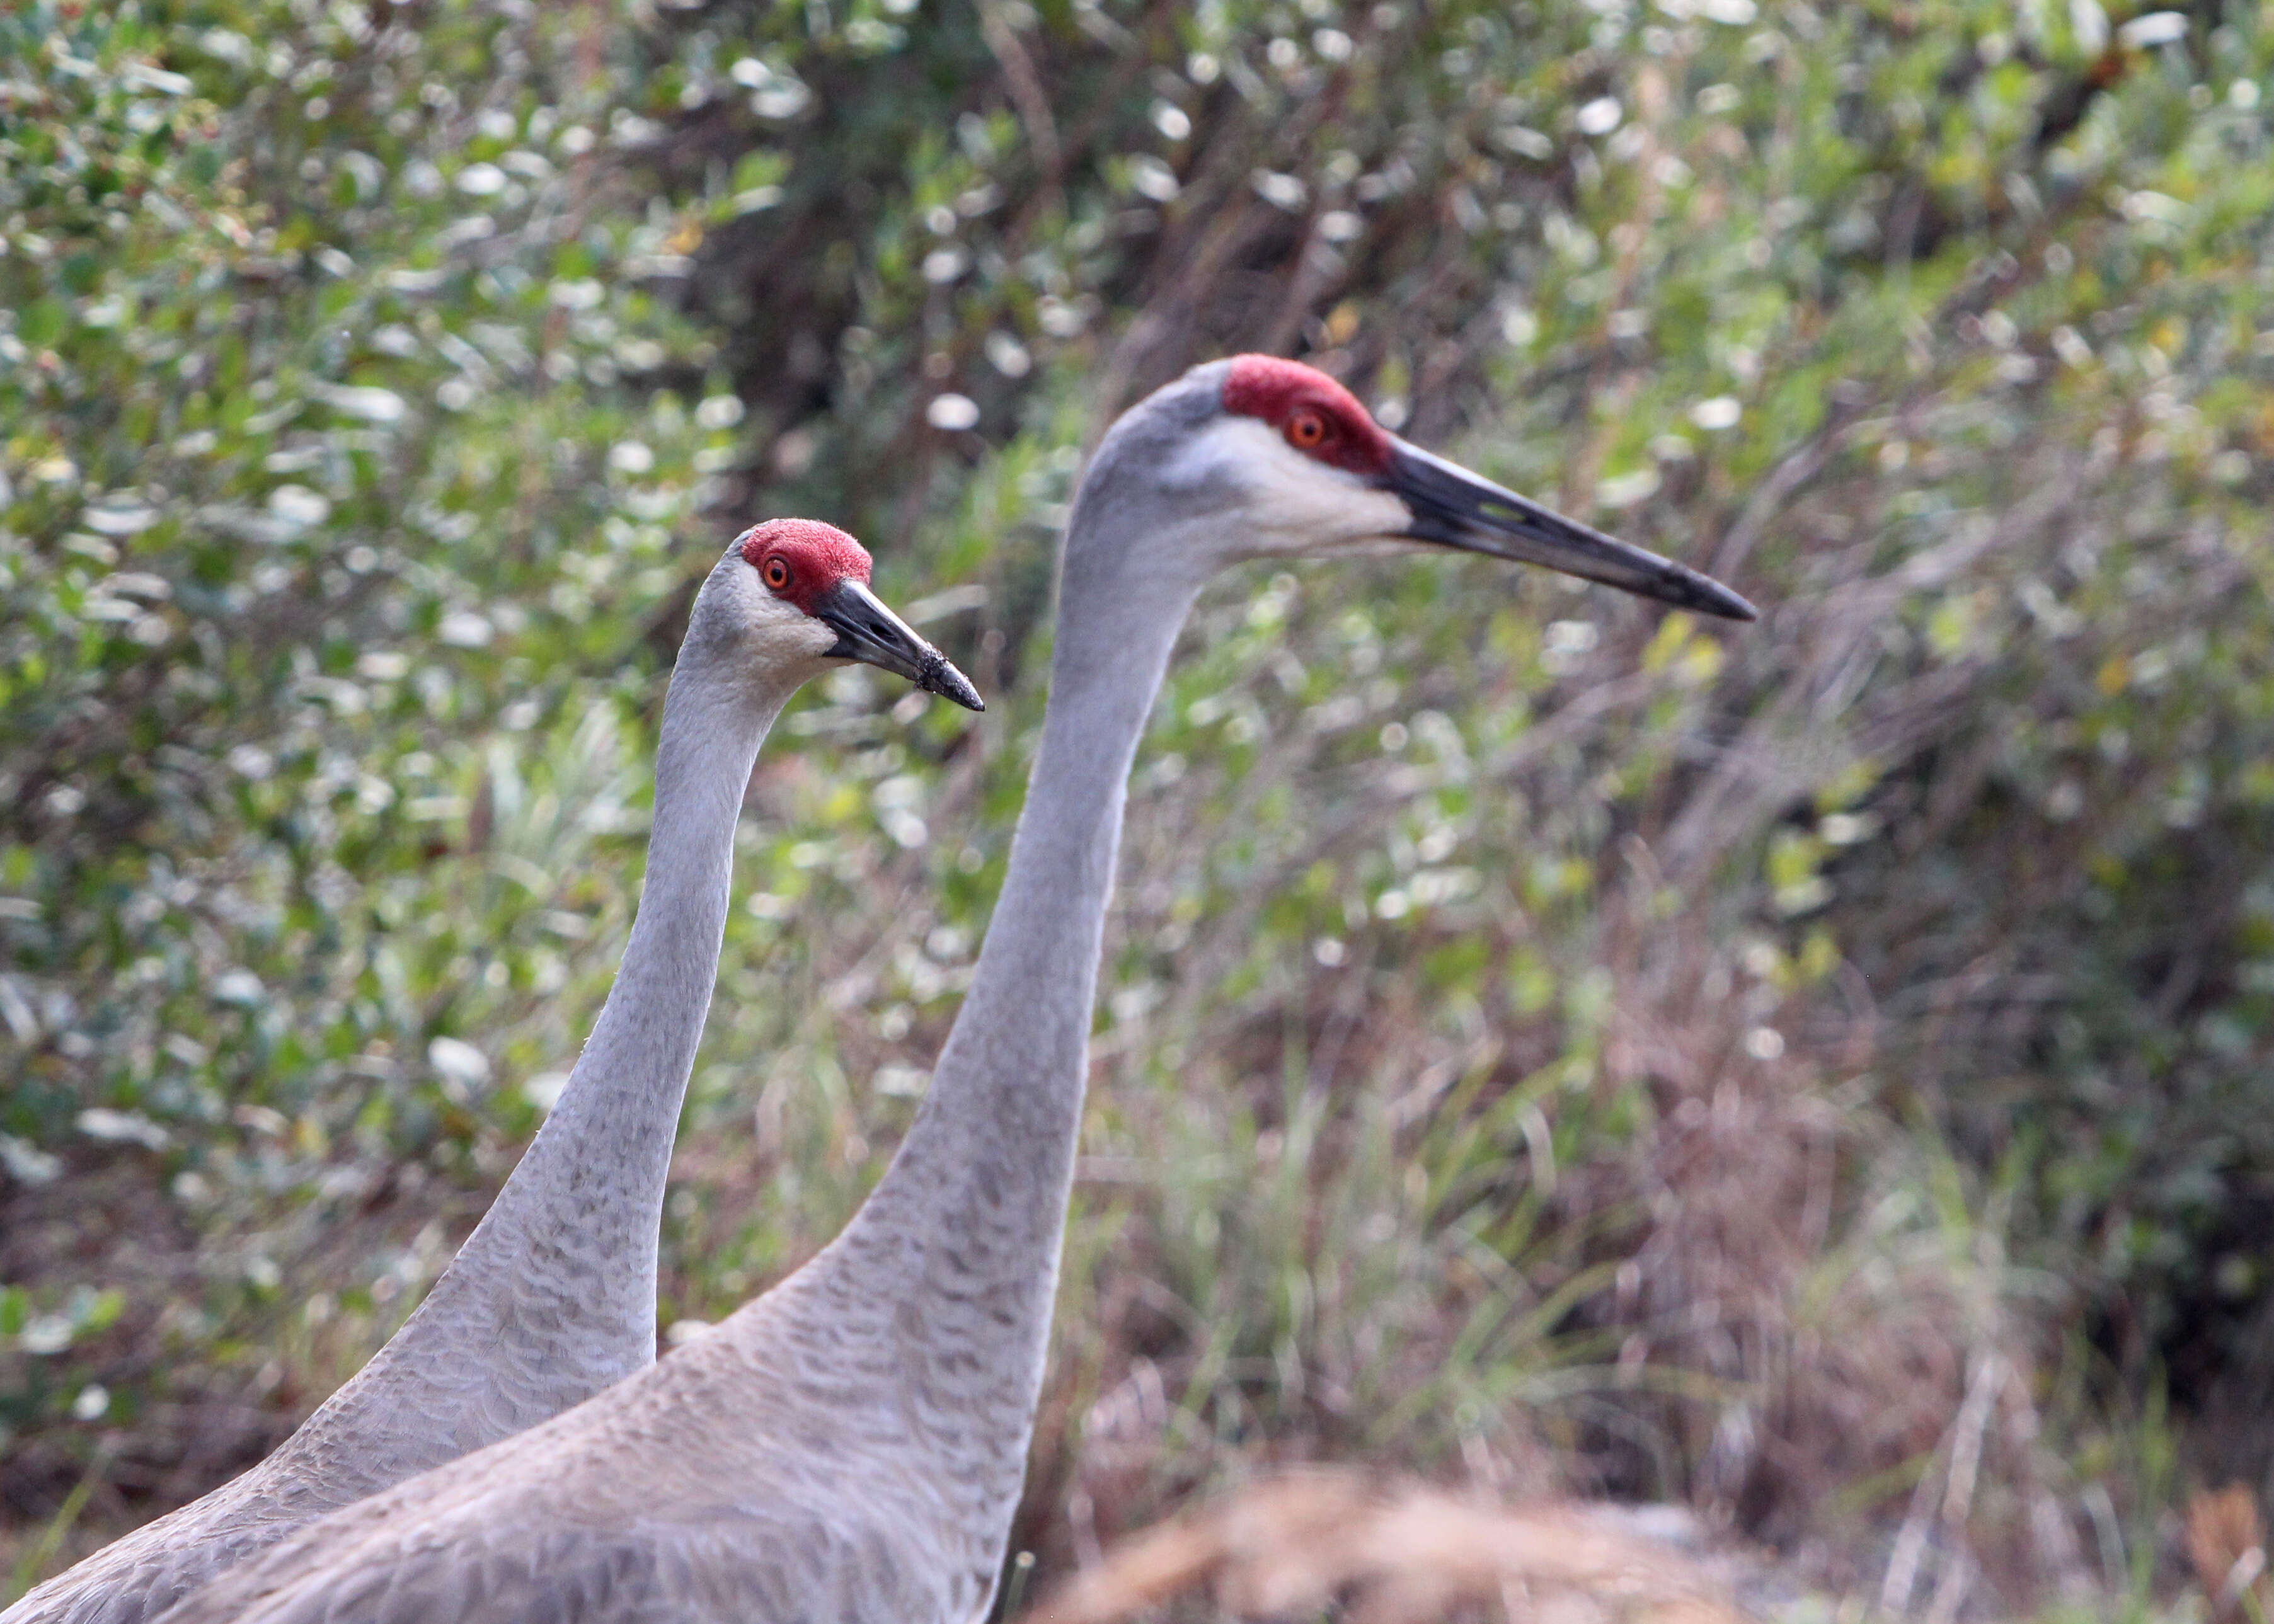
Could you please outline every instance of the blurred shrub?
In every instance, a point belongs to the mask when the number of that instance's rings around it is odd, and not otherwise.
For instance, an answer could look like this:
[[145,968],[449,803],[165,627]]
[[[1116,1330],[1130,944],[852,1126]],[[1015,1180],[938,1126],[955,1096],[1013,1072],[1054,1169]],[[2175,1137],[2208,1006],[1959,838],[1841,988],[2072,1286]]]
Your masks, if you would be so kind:
[[[10,1050],[0,1154],[34,1207],[10,1226],[10,1275],[29,1279],[38,1327],[79,1287],[33,1219],[41,1186],[87,1162],[136,1159],[160,1176],[94,1226],[153,1246],[169,1225],[214,1243],[127,1313],[141,1370],[159,1380],[161,1312],[185,1348],[228,1347],[308,1236],[439,1154],[449,1169],[488,1133],[525,1132],[533,1110],[487,1086],[570,1054],[598,972],[583,944],[615,929],[628,898],[588,863],[638,828],[642,775],[617,737],[644,704],[644,623],[703,561],[681,538],[736,415],[733,399],[656,389],[649,380],[674,362],[699,380],[702,344],[645,291],[665,232],[595,206],[576,173],[609,137],[561,82],[561,44],[487,7],[388,27],[358,7],[19,7],[0,21],[4,82],[0,275],[0,1018]],[[95,1390],[71,1348],[18,1333],[0,1395],[0,1427],[39,1427]],[[112,1420],[134,1418],[139,1387],[106,1369]],[[483,68],[453,90],[430,72],[453,62]],[[362,1297],[375,1283],[361,1260],[337,1282]],[[297,1208],[282,1250],[260,1234]]]

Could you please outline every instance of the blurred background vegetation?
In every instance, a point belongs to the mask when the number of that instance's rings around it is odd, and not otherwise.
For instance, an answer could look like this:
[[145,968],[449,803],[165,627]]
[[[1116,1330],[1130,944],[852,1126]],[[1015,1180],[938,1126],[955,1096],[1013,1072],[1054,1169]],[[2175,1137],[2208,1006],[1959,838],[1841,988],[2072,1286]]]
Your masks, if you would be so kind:
[[1138,766],[1058,1342],[1018,1544],[1049,1579],[1196,1495],[1292,1461],[1389,1468],[1495,1493],[1671,1501],[1773,1556],[1787,1596],[1942,1619],[2165,1605],[2191,1583],[2177,1508],[2202,1488],[2268,1483],[2274,1356],[2274,625],[2270,625],[2274,11],[2232,0],[2136,14],[2106,0],[26,0],[0,16],[0,1598],[256,1459],[392,1330],[482,1208],[549,1103],[606,986],[636,892],[653,723],[691,589],[735,528],[786,512],[840,522],[992,702],[977,724],[847,671],[792,710],[754,778],[719,996],[694,1082],[666,1229],[666,1327],[714,1319],[817,1248],[857,1203],[906,1124],[987,922],[1041,710],[1052,548],[1084,447],[1118,409],[1193,361],[1246,348],[1306,355],[1419,442],[1736,583],[1766,611],[1739,631],[1453,558],[1245,575],[1203,602]]

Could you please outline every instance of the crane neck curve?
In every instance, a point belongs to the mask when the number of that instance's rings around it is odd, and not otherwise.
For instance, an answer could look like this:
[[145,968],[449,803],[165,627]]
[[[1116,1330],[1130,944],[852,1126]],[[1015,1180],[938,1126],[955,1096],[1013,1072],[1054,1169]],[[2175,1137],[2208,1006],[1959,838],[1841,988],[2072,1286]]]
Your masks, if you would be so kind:
[[715,646],[697,647],[692,634],[667,693],[657,754],[654,803],[641,898],[617,977],[567,1085],[517,1174],[565,1192],[597,1172],[621,1178],[657,1207],[658,1222],[644,1223],[650,1319],[660,1199],[681,1103],[713,991],[730,897],[734,834],[755,759],[774,719],[805,673],[752,673]]
[[1040,744],[1000,893],[969,989],[916,1116],[888,1169],[847,1229],[782,1291],[752,1304],[747,1335],[797,1338],[801,1325],[862,1327],[831,1349],[862,1348],[867,1387],[899,1404],[913,1433],[939,1439],[968,1528],[999,1547],[1018,1499],[1044,1364],[1085,1089],[1092,1009],[1132,763],[1173,649],[1201,583],[1143,568],[1138,551],[1158,538],[1120,534],[1079,500],[1066,543],[1050,689]]
[[810,670],[770,670],[705,613],[700,597],[665,701],[657,760],[652,816],[642,898],[614,985],[556,1105],[500,1194],[417,1311],[390,1342],[272,1457],[288,1468],[296,1453],[322,1460],[326,1490],[343,1502],[509,1435],[568,1408],[654,1361],[659,1228],[677,1123],[713,991],[729,899],[735,824],[756,755],[779,710]]

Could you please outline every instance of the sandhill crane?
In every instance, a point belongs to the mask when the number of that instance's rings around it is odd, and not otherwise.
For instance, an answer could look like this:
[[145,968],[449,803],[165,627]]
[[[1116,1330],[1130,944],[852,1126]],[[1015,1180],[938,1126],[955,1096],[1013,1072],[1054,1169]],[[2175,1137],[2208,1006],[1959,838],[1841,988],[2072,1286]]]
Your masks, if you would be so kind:
[[674,1131],[714,983],[728,901],[734,828],[756,755],[777,712],[801,684],[847,658],[876,665],[976,710],[984,706],[960,673],[870,592],[870,558],[854,538],[825,525],[790,519],[757,526],[735,539],[698,592],[665,703],[644,892],[614,985],[555,1108],[491,1208],[415,1313],[381,1350],[268,1458],[221,1488],[96,1553],[0,1614],[5,1624],[133,1624],[309,1520],[545,1420],[654,1362],[659,1225]]
[[842,1235],[788,1279],[656,1366],[552,1422],[323,1520],[187,1604],[168,1624],[490,1624],[534,1620],[710,1624],[970,1624],[990,1604],[1019,1494],[1043,1365],[1086,1073],[1086,1043],[1129,767],[1181,624],[1209,577],[1238,560],[1434,544],[1538,562],[1709,614],[1751,619],[1746,601],[1697,573],[1597,533],[1391,437],[1342,387],[1312,368],[1245,356],[1198,367],[1126,412],[1102,442],[1077,497],[1065,545],[1051,691],[1025,811],[974,980],[915,1121],[885,1177]]

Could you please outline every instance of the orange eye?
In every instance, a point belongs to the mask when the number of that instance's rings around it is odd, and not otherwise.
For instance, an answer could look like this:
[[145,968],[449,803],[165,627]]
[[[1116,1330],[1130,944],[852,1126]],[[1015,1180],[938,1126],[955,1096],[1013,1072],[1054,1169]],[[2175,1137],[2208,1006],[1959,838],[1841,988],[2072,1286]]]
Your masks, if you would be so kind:
[[791,569],[785,560],[778,555],[768,559],[763,567],[762,578],[770,589],[779,591],[788,587],[792,578]]
[[1296,411],[1288,421],[1284,433],[1290,444],[1299,450],[1313,451],[1323,445],[1329,435],[1329,428],[1323,415],[1306,408]]

